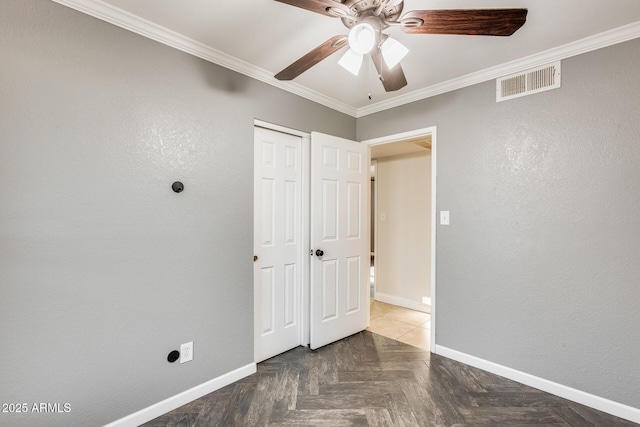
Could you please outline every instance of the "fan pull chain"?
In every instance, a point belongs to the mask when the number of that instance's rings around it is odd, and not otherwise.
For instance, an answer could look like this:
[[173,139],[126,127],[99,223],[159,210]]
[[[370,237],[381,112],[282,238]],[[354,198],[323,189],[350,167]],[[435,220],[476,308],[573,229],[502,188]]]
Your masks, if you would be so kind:
[[[377,69],[381,70],[378,77],[381,82],[385,81],[384,80],[384,77],[382,73],[383,67],[383,57],[381,53],[380,53],[379,57],[380,61],[379,68]],[[376,46],[376,49],[380,50],[380,46]]]
[[367,78],[368,94],[368,99],[371,100],[372,100],[372,96],[371,92],[372,88],[371,83],[371,63],[368,61],[366,61],[367,72],[366,73]]

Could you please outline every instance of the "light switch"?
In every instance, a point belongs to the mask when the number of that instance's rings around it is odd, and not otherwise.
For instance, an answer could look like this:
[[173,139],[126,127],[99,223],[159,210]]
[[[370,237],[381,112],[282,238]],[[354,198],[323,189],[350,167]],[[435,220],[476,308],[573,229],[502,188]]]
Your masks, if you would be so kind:
[[440,224],[443,225],[448,225],[450,224],[449,211],[440,211]]

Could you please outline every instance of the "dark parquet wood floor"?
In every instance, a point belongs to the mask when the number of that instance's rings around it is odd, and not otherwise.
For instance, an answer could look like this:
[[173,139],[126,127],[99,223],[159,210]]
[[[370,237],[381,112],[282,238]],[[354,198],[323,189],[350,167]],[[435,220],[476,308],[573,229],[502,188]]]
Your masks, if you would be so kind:
[[145,427],[212,426],[502,426],[633,426],[637,425],[486,372],[370,332],[365,331],[315,351],[300,347],[260,363],[255,374],[203,397],[147,423]]

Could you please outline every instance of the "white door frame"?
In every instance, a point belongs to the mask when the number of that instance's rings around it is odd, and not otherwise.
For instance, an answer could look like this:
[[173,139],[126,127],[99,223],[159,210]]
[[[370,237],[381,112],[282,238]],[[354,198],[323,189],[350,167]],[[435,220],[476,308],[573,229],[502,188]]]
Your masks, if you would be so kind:
[[309,337],[310,313],[310,260],[308,254],[310,250],[310,139],[310,134],[308,133],[274,124],[260,120],[254,118],[254,127],[259,127],[300,137],[302,138],[302,184],[301,211],[302,217],[301,230],[302,238],[301,251],[302,267],[299,293],[302,305],[299,311],[301,329],[300,336],[300,345],[308,345],[310,341]]
[[373,171],[372,177],[374,182],[373,189],[373,195],[371,198],[371,207],[370,218],[373,223],[373,227],[371,238],[373,242],[374,251],[371,253],[374,257],[374,276],[373,293],[372,298],[375,299],[375,295],[377,291],[377,281],[375,271],[375,261],[378,245],[377,237],[378,235],[378,223],[377,219],[378,203],[378,192],[377,169],[377,160],[371,160],[371,168]]
[[436,126],[424,128],[363,141],[363,144],[373,146],[402,141],[407,139],[431,135],[432,146],[431,151],[431,251],[431,311],[430,344],[431,352],[435,353],[436,343],[436,230],[436,167],[437,145],[436,141],[437,137]]

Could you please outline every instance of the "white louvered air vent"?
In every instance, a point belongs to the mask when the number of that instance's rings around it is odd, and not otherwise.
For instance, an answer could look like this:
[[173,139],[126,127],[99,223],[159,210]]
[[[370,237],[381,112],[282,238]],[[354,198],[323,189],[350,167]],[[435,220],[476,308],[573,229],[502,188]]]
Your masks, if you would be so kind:
[[496,79],[496,102],[499,102],[553,89],[561,87],[561,75],[560,60],[555,63],[539,67],[515,74]]

